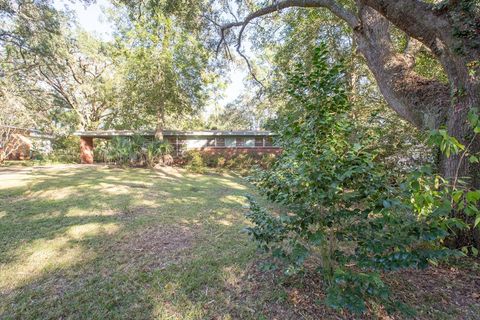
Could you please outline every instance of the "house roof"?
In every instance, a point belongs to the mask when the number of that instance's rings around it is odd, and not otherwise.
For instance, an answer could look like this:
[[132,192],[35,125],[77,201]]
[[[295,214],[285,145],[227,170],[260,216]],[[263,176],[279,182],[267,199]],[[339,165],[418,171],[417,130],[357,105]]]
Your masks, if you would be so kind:
[[[167,136],[274,136],[275,134],[271,132],[267,131],[254,131],[250,130],[234,131],[209,130],[195,131],[166,130],[165,130],[164,130],[162,135]],[[107,138],[119,136],[132,136],[136,135],[147,136],[154,136],[156,131],[150,130],[97,130],[95,131],[78,131],[74,132],[75,136],[85,137],[102,138]]]

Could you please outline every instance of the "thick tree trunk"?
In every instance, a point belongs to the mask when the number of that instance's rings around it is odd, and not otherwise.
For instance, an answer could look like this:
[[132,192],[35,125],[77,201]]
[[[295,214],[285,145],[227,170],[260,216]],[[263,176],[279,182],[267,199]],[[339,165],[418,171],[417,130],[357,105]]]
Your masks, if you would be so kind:
[[[467,115],[471,108],[479,106],[480,85],[477,76],[472,76],[472,70],[468,70],[467,66],[472,58],[478,57],[477,53],[472,51],[467,46],[463,51],[469,53],[461,54],[454,53],[452,48],[447,48],[437,42],[431,42],[428,38],[433,31],[420,28],[426,33],[419,39],[426,43],[439,58],[450,80],[450,88],[437,81],[433,81],[420,76],[413,71],[414,63],[413,57],[396,52],[391,42],[389,28],[390,22],[377,11],[364,5],[359,12],[361,27],[354,31],[356,42],[369,67],[377,81],[380,90],[387,102],[400,116],[421,129],[435,129],[443,126],[447,128],[449,135],[455,137],[464,145],[469,147],[469,153],[474,154],[480,151],[480,138],[474,135],[473,131],[468,122]],[[459,179],[465,183],[468,189],[480,189],[480,165],[469,163],[468,158],[459,154],[448,157],[442,154],[439,166],[440,173],[453,184]],[[455,247],[474,245],[480,249],[480,231],[476,230],[457,231],[456,236],[450,244]],[[445,31],[447,19],[435,22],[436,17],[428,17],[433,25],[438,22],[444,29],[435,31],[445,34],[437,37],[442,37],[444,43],[453,46],[463,44],[450,38],[453,33],[453,25],[449,26],[448,32]],[[461,212],[455,210],[452,214],[472,223],[472,217],[467,217]],[[393,14],[383,7],[378,7],[386,15]],[[404,30],[412,30],[410,19]],[[385,1],[390,5],[394,2]]]
[[[349,25],[353,30],[354,38],[386,101],[400,116],[422,130],[446,127],[450,136],[457,138],[463,145],[470,145],[469,152],[473,154],[480,151],[479,136],[472,141],[474,134],[467,121],[467,114],[473,108],[480,106],[480,10],[474,0],[450,0],[437,5],[418,0],[357,0],[357,12],[350,11],[338,1],[330,0],[283,0],[248,15],[244,21],[227,24],[221,28],[222,42],[225,30],[237,26],[241,27],[240,37],[247,23],[257,17],[290,7],[321,7],[326,8]],[[423,77],[414,71],[414,57],[404,53],[399,53],[393,46],[389,29],[393,25],[429,48],[444,68],[449,80],[449,85]],[[439,165],[439,172],[451,182],[460,179],[465,181],[469,189],[480,189],[480,164],[470,164],[465,156],[457,155],[448,158],[443,156]],[[455,246],[472,245],[475,232],[470,230],[464,234],[460,233]],[[465,218],[461,212],[453,212],[454,215]],[[477,247],[480,247],[480,235],[477,239]]]
[[390,23],[376,11],[364,5],[359,12],[361,24],[353,33],[360,52],[364,57],[368,66],[375,78],[382,94],[389,105],[404,119],[421,129],[430,128],[428,129],[438,128],[444,120],[450,104],[450,96],[448,86],[439,82],[422,77],[413,70],[414,64],[414,57],[396,52],[390,37]]
[[[465,187],[476,190],[480,190],[480,168],[479,164],[473,164],[468,161],[468,156],[466,156],[462,153],[448,157],[442,154],[440,162],[440,171],[443,177],[449,180],[456,187]],[[449,111],[446,125],[450,136],[454,136],[463,144],[468,147],[467,154],[476,154],[480,152],[480,137],[474,134],[467,120],[467,115],[471,105],[470,96],[466,95],[463,103],[459,103],[452,106]],[[457,230],[454,238],[450,239],[449,246],[459,248],[466,246],[473,245],[480,250],[480,230],[478,226],[475,230]],[[462,211],[454,210],[451,215],[461,218],[472,225],[476,217],[466,216]]]

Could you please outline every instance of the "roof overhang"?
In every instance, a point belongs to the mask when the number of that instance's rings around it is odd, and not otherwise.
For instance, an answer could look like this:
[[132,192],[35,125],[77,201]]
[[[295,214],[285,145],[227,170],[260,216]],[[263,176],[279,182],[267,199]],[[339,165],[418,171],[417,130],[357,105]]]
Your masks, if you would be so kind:
[[[243,136],[274,136],[275,134],[271,132],[267,131],[225,131],[215,130],[193,131],[164,130],[162,133],[165,137],[172,136],[196,136],[200,137],[211,136],[236,136],[234,137]],[[152,137],[155,135],[155,131],[151,130],[138,131],[130,130],[99,130],[95,131],[78,131],[74,132],[74,136],[84,137],[101,138],[124,137],[134,136],[136,135],[148,137]]]

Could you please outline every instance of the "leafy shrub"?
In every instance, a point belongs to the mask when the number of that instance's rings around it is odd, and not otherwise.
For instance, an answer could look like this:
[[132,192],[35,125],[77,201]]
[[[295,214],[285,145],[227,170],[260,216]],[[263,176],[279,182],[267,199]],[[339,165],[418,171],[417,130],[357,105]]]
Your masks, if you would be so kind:
[[188,171],[196,173],[204,173],[205,171],[205,165],[203,160],[202,155],[199,151],[195,150],[191,151],[189,151],[187,155],[187,163],[186,167]]
[[217,158],[216,165],[217,168],[224,168],[226,165],[227,160],[222,156],[221,156]]
[[206,153],[199,153],[205,165],[209,167],[214,168],[218,167],[218,160],[223,156],[213,153],[214,154]]
[[282,204],[289,213],[278,216],[272,214],[249,198],[250,210],[247,216],[254,224],[246,230],[264,251],[271,252],[273,257],[284,261],[286,275],[302,271],[308,257],[317,256],[321,262],[317,269],[322,273],[328,289],[326,303],[335,308],[346,308],[354,312],[364,312],[367,300],[375,300],[386,305],[390,305],[388,289],[377,274],[381,271],[390,271],[405,268],[424,268],[430,263],[458,253],[445,247],[443,242],[452,226],[464,227],[461,221],[450,217],[450,190],[447,182],[436,179],[429,179],[428,171],[414,175],[400,183],[390,176],[380,163],[376,162],[376,151],[365,147],[373,137],[360,133],[349,117],[350,104],[346,92],[342,66],[329,64],[326,46],[317,47],[311,66],[297,65],[288,78],[287,92],[291,96],[286,108],[275,122],[275,129],[279,134],[279,142],[284,151],[268,170],[258,170],[250,179],[272,201]]
[[96,152],[97,156],[105,161],[123,165],[144,165],[152,167],[159,163],[164,164],[163,158],[172,152],[173,148],[168,142],[147,139],[141,136],[134,136],[132,137],[115,137],[106,143],[96,148]]
[[227,160],[225,166],[230,169],[238,171],[239,173],[244,175],[248,174],[250,170],[256,163],[254,156],[246,154],[240,154],[236,156],[231,158],[232,159]]
[[173,148],[168,142],[162,141],[152,141],[147,143],[142,150],[148,167],[153,167],[157,164],[165,164],[169,165],[165,158],[168,154],[169,156],[173,150]]
[[261,155],[253,154],[238,154],[228,157],[228,158],[221,154],[217,154],[199,153],[204,163],[207,167],[216,168],[217,170],[226,169],[232,170],[237,172],[245,176],[249,175],[255,167],[267,168],[271,166],[275,160],[276,156],[272,154]]
[[79,137],[73,136],[62,136],[57,138],[53,141],[52,152],[42,157],[42,160],[54,162],[65,163],[80,163],[80,141]]

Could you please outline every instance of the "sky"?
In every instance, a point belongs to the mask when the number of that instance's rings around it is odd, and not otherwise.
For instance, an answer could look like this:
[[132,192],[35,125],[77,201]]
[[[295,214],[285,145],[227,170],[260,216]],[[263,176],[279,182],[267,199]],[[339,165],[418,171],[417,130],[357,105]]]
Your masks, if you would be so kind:
[[[63,10],[67,9],[73,11],[76,15],[79,26],[83,29],[98,36],[104,40],[108,40],[112,39],[112,35],[113,27],[103,12],[111,6],[110,2],[106,0],[98,0],[94,3],[87,6],[77,1],[72,2],[70,1],[54,0],[54,6],[58,9]],[[217,105],[221,108],[234,101],[245,88],[244,83],[244,79],[247,77],[248,73],[244,67],[238,66],[232,63],[231,68],[227,75],[229,82],[225,88],[224,97],[217,101]],[[210,115],[213,111],[216,105],[212,104],[206,106],[205,115]]]

